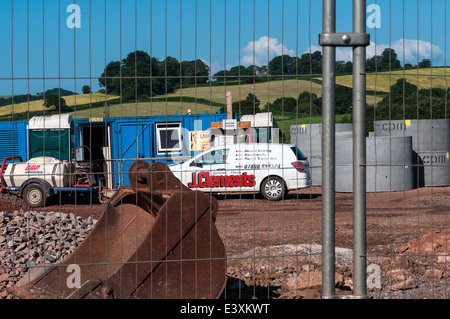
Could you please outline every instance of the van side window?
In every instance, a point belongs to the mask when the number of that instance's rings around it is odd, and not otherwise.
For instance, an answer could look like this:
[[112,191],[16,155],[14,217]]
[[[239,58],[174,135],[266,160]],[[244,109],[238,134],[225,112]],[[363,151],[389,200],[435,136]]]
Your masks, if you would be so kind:
[[218,150],[214,150],[203,155],[199,160],[200,163],[204,165],[222,164],[226,163],[226,161],[229,151],[229,149],[220,149]]

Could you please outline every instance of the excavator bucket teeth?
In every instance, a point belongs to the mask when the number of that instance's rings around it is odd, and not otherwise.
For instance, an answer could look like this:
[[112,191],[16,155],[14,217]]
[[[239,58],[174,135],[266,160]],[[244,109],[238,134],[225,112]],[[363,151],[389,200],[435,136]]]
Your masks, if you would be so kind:
[[149,164],[137,161],[129,170],[130,186],[120,188],[107,203],[103,214],[86,238],[71,255],[57,264],[49,266],[37,266],[30,269],[15,286],[8,290],[18,297],[26,299],[51,298],[75,299],[92,298],[120,298],[165,299],[220,298],[226,284],[226,250],[215,225],[218,204],[215,198],[198,191],[193,191],[183,186],[166,165],[162,163]]

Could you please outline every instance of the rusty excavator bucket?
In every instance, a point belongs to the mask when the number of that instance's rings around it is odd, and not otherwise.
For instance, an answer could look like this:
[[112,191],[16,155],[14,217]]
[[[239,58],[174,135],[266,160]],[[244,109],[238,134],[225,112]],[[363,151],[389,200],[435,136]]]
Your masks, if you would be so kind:
[[[216,198],[203,193],[188,189],[173,175],[167,165],[161,163],[149,164],[142,161],[137,161],[131,165],[128,173],[131,185],[119,189],[109,200],[103,214],[86,238],[71,255],[57,264],[32,267],[10,291],[19,298],[29,299],[48,298],[76,299],[91,298],[118,298],[167,299],[220,298],[226,284],[226,257],[225,248],[216,228],[215,221],[218,205]],[[80,276],[79,284],[74,286],[77,268]]]

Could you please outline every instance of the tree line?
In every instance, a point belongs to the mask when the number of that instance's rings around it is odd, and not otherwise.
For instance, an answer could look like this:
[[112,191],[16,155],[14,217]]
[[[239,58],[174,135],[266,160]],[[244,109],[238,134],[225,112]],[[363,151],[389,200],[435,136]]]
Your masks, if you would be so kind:
[[[151,96],[162,95],[173,92],[180,87],[188,87],[194,85],[203,85],[211,82],[216,85],[229,84],[241,84],[261,82],[269,80],[280,79],[284,76],[320,76],[322,72],[322,55],[320,51],[305,53],[298,57],[283,55],[277,56],[270,60],[267,65],[234,66],[228,70],[221,70],[211,75],[209,66],[202,60],[182,61],[170,56],[160,60],[143,51],[130,52],[122,61],[112,61],[105,68],[99,79],[99,84],[107,94],[121,95],[124,100],[137,100],[145,99]],[[366,60],[366,72],[377,71],[397,70],[402,68],[401,64],[394,49],[387,48],[379,55],[374,56]],[[336,61],[336,75],[351,74],[353,66],[351,61]],[[424,59],[417,65],[421,68],[431,67],[430,59]],[[405,64],[405,68],[417,67],[410,64]]]

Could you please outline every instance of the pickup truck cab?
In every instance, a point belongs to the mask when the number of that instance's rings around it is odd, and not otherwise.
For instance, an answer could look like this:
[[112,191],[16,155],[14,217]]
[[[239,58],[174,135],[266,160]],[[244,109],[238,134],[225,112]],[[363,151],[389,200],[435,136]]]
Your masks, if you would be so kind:
[[260,193],[269,200],[280,200],[286,195],[288,191],[312,186],[309,171],[309,162],[295,144],[255,143],[241,144],[227,144],[213,147],[182,163],[168,165],[172,172],[182,183],[191,189],[214,193]]

